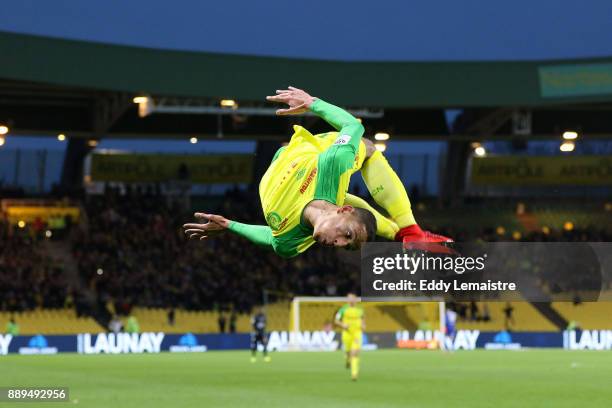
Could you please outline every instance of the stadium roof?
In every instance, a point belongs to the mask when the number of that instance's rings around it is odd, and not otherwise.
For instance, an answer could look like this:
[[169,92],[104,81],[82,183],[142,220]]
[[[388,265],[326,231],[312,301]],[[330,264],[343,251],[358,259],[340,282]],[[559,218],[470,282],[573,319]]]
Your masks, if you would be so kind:
[[[473,108],[478,120],[500,115],[507,119],[511,109],[534,109],[534,132],[551,135],[560,124],[546,121],[547,113],[562,108],[569,127],[578,126],[594,134],[610,132],[606,118],[612,99],[612,58],[553,61],[489,62],[352,62],[280,58],[155,49],[52,38],[5,32],[0,32],[0,108],[0,120],[12,120],[15,131],[40,133],[71,130],[75,133],[124,136],[131,134],[164,135],[194,133],[214,133],[219,125],[216,117],[193,117],[170,115],[139,119],[131,100],[133,96],[144,93],[152,96],[217,101],[221,98],[231,98],[243,103],[263,103],[263,98],[275,89],[288,85],[303,87],[316,95],[346,106],[386,109],[385,118],[372,121],[380,128],[394,127],[394,133],[409,135],[443,135],[447,133],[442,108]],[[286,134],[287,123],[260,116],[251,120],[249,131],[238,129],[235,133],[247,136]],[[542,117],[542,130],[537,129],[537,115]],[[501,124],[494,131],[503,131]],[[227,125],[235,130],[233,121]]]

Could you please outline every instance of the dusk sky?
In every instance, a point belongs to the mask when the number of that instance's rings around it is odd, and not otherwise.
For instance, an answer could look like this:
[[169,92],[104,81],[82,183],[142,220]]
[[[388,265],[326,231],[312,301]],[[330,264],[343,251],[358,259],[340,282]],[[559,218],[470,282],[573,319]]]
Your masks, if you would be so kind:
[[[479,0],[465,1],[438,0],[423,2],[381,0],[374,2],[312,0],[305,2],[271,0],[258,2],[242,0],[224,1],[177,0],[171,2],[135,0],[91,0],[87,1],[59,0],[49,1],[22,0],[3,3],[0,30],[65,38],[158,48],[276,56],[346,60],[498,60],[547,59],[612,56],[612,0],[588,0],[580,2],[564,0],[517,0],[505,2]],[[208,153],[229,151],[252,152],[255,142],[202,142],[192,146],[186,141],[133,141],[102,141],[100,148],[118,148],[140,151],[181,151],[195,153]],[[63,150],[66,145],[52,138],[38,138],[8,137],[4,148],[38,148]],[[414,143],[391,143],[389,147],[393,152],[440,153],[442,142]]]
[[160,48],[312,58],[355,60],[436,60],[545,59],[602,56],[612,56],[612,0],[517,0],[509,1],[473,0],[462,1],[438,0],[416,2],[381,0],[370,2],[339,0],[283,1],[277,0],[255,1],[239,0],[225,1],[177,0],[172,1],[116,0],[56,0],[52,1],[21,0],[3,2],[0,30]]

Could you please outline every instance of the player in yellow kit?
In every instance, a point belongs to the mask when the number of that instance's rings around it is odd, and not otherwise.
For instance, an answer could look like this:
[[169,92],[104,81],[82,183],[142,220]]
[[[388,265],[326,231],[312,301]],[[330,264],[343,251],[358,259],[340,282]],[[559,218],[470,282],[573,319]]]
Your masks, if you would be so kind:
[[349,293],[347,296],[347,303],[338,310],[335,317],[335,324],[342,328],[342,340],[343,348],[346,353],[346,365],[351,371],[351,379],[356,382],[359,372],[359,355],[362,344],[363,331],[365,328],[365,322],[363,310],[356,306],[358,299],[355,294]]
[[[376,235],[401,242],[434,243],[453,242],[450,238],[421,230],[414,218],[406,191],[399,178],[382,154],[376,150],[372,142],[362,138],[364,128],[359,121],[346,111],[296,88],[290,87],[286,90],[278,90],[277,95],[268,97],[269,101],[285,103],[290,107],[276,111],[278,115],[299,114],[310,111],[328,122],[337,131],[316,135],[299,126],[294,126],[294,133],[288,146],[280,148],[258,186],[263,212],[267,225],[250,225],[227,219],[221,215],[202,213],[194,214],[200,222],[184,224],[185,232],[191,239],[200,239],[229,230],[248,239],[253,243],[271,248],[279,255],[287,258],[296,256],[309,248],[316,242],[322,245],[358,250],[363,242],[374,240]],[[351,175],[359,170],[373,199],[388,213],[388,217],[378,212],[362,199],[347,193]]]

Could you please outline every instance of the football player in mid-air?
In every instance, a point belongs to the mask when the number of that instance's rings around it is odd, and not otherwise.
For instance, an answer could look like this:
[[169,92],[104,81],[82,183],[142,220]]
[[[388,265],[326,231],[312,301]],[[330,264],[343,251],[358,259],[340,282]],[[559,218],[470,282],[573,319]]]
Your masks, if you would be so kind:
[[[362,138],[364,128],[359,121],[345,110],[312,96],[300,89],[291,87],[285,90],[277,90],[277,95],[266,97],[269,101],[286,103],[288,108],[276,110],[278,115],[300,114],[310,111],[327,121],[337,131],[314,135],[299,126],[294,126],[294,133],[289,144],[277,151],[259,186],[259,193],[267,225],[250,225],[227,219],[220,215],[204,213],[195,213],[198,223],[184,224],[185,232],[191,239],[202,239],[229,230],[257,244],[269,247],[282,257],[293,257],[305,251],[316,242],[322,245],[358,249],[363,242],[374,240],[375,235],[409,244],[433,243],[426,246],[429,251],[444,252],[447,248],[438,243],[453,242],[450,238],[424,231],[416,223],[405,188],[383,155],[370,140]],[[384,216],[360,198],[347,193],[351,175],[360,170],[371,196],[389,215]]]
[[338,310],[335,317],[335,325],[342,329],[342,342],[343,348],[346,354],[346,367],[351,369],[351,379],[356,382],[359,372],[359,354],[361,350],[363,334],[363,330],[365,330],[365,322],[363,310],[356,306],[358,299],[355,294],[349,293],[347,296],[347,303]]

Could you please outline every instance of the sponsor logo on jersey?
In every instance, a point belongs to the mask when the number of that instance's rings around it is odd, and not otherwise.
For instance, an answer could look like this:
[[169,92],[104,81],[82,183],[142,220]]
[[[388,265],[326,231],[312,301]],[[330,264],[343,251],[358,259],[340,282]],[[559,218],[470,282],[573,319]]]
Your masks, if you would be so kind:
[[373,198],[375,196],[379,193],[383,191],[384,191],[384,189],[383,185],[378,185],[380,186],[375,187],[370,194]]
[[313,168],[304,182],[301,186],[299,190],[301,194],[303,194],[312,182],[317,173],[317,167]]
[[334,143],[332,144],[335,145],[344,145],[348,144],[351,139],[351,136],[349,135],[343,135],[339,137],[338,137]]
[[304,175],[306,171],[306,168],[302,168],[296,172],[296,179],[301,179]]

